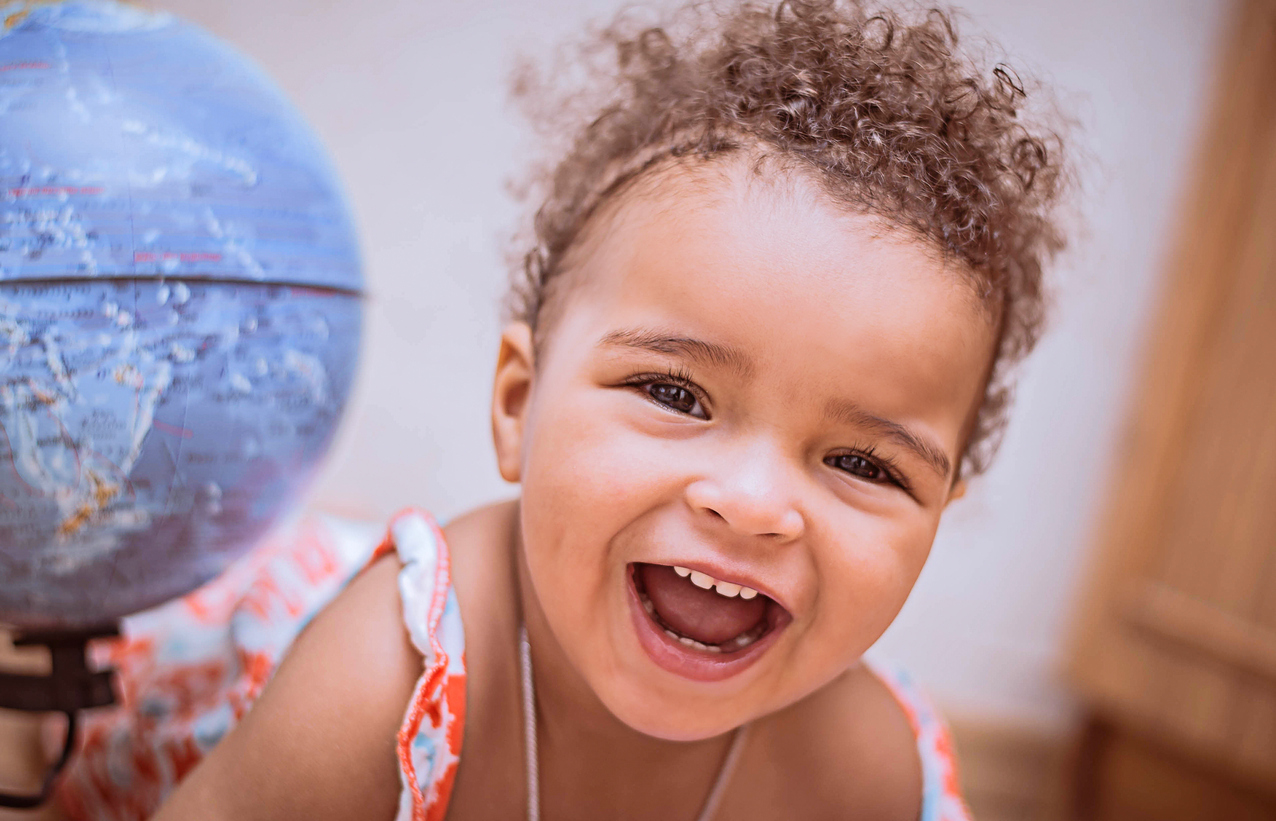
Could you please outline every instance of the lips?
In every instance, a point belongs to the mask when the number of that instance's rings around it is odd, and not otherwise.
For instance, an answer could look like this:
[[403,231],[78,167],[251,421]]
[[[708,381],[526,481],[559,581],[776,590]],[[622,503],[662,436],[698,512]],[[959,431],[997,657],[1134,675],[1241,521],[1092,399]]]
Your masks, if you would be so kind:
[[669,671],[689,679],[703,681],[722,680],[743,671],[761,657],[792,619],[787,610],[767,595],[739,596],[742,585],[718,580],[698,570],[693,581],[686,568],[636,562],[628,567],[630,609],[640,643],[655,663]]

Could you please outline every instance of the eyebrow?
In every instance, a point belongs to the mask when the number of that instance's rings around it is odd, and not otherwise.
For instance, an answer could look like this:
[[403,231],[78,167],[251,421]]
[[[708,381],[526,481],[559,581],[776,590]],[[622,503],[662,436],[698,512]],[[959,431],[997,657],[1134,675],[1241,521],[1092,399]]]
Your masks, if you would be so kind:
[[946,479],[950,474],[952,468],[950,459],[941,448],[899,423],[876,416],[849,402],[834,400],[829,403],[826,411],[828,415],[842,422],[855,426],[865,428],[884,435],[896,443],[913,452]]
[[634,348],[662,354],[670,354],[683,357],[702,364],[726,368],[745,379],[753,374],[753,364],[747,355],[735,348],[695,338],[666,333],[656,330],[639,328],[618,330],[607,333],[600,341],[600,345]]

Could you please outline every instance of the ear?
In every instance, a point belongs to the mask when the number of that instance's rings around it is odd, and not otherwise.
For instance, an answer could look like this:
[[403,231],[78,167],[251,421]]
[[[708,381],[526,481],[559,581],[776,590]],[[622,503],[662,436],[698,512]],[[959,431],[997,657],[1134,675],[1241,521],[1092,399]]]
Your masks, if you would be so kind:
[[953,483],[950,489],[947,500],[945,502],[945,508],[951,503],[965,497],[967,490],[967,484],[965,479],[958,478]]
[[507,326],[502,334],[495,374],[491,413],[493,437],[500,474],[506,481],[517,482],[521,480],[523,441],[524,429],[534,374],[534,354],[531,329],[525,322],[515,322]]

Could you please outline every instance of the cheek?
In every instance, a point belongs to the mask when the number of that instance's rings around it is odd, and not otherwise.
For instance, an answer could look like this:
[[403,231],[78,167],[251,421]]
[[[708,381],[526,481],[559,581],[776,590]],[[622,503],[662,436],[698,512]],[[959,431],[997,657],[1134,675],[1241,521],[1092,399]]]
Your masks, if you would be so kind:
[[849,649],[857,656],[865,651],[889,626],[908,597],[926,560],[937,526],[937,519],[930,516],[892,520],[862,515],[843,515],[841,526],[834,532],[821,534],[820,544],[825,545],[817,560],[820,577],[818,613],[821,630],[832,642]]
[[[535,510],[558,519],[562,525],[580,528],[606,511],[625,502],[628,484],[627,477],[634,469],[641,454],[626,452],[625,443],[584,408],[576,409],[553,407],[537,417],[530,431],[522,490],[526,504]],[[572,522],[562,520],[562,516],[571,516]]]
[[606,391],[559,392],[562,401],[547,402],[532,409],[527,430],[522,489],[525,546],[530,566],[562,574],[568,573],[581,585],[604,582],[623,571],[623,560],[610,554],[618,538],[661,499],[672,498],[673,473],[661,447],[616,420],[616,398]]
[[676,497],[681,465],[694,461],[688,445],[664,431],[651,431],[641,423],[652,414],[640,399],[620,389],[601,389],[588,384],[556,391],[551,400],[536,405],[529,416],[524,463],[523,493],[547,509],[570,510],[589,521],[609,518],[627,510],[636,513],[661,499]]

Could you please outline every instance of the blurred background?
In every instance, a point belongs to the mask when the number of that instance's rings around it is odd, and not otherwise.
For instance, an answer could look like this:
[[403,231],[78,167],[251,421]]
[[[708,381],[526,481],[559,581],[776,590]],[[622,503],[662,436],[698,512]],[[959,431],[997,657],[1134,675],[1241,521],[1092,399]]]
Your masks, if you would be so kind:
[[[1276,249],[1268,236],[1276,232],[1276,4],[1267,0],[1075,0],[1065,3],[967,0],[959,25],[967,43],[1052,87],[1072,118],[1081,178],[1071,248],[1054,271],[1050,331],[1024,370],[1001,457],[949,514],[918,588],[874,653],[901,661],[924,682],[954,722],[975,814],[986,819],[1057,817],[1077,800],[1093,818],[1276,818],[1276,498]],[[295,101],[330,149],[352,200],[363,243],[370,290],[363,360],[351,411],[309,505],[357,517],[380,518],[407,504],[426,506],[442,518],[516,491],[500,481],[491,452],[487,406],[507,273],[504,254],[524,212],[507,191],[534,155],[532,139],[506,94],[520,55],[535,58],[618,8],[617,0],[560,0],[552,4],[496,0],[218,0],[152,0],[149,4],[198,22],[255,58]]]

